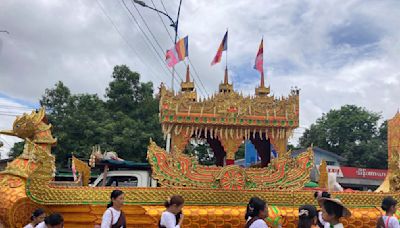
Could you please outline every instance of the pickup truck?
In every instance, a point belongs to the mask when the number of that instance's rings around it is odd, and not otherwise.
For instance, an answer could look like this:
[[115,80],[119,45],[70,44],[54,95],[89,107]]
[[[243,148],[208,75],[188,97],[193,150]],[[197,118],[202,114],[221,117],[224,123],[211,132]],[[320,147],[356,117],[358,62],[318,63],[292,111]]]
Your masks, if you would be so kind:
[[[150,171],[146,170],[116,170],[112,171],[104,172],[97,177],[97,179],[89,186],[96,187],[108,186],[119,187],[157,187],[157,182],[151,176]],[[105,183],[102,182],[105,180]],[[103,177],[106,176],[106,178]]]

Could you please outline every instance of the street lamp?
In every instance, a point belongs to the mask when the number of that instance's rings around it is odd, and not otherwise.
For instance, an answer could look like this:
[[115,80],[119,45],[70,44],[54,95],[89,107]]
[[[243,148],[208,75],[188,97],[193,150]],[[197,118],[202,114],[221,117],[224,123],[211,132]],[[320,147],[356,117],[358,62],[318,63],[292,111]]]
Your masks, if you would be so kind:
[[[153,7],[149,6],[144,2],[140,0],[133,0],[133,2],[143,7],[148,8],[159,13],[160,13],[165,16],[169,19],[171,23],[170,26],[173,27],[175,32],[174,45],[176,44],[178,33],[178,25],[180,13],[181,6],[182,0],[180,0],[177,16],[176,21],[175,21],[165,12],[159,10]],[[170,146],[171,134],[169,134],[168,133],[166,142],[167,140],[166,148],[167,152],[170,152]],[[172,91],[174,91],[173,87],[174,77],[175,68],[173,66],[171,82],[171,87]]]
[[168,18],[171,22],[170,26],[174,28],[175,34],[174,44],[175,43],[176,43],[178,31],[178,26],[180,11],[182,0],[180,0],[180,4],[179,5],[177,17],[176,21],[175,21],[165,12],[159,10],[153,7],[149,6],[144,2],[140,0],[133,0],[133,2],[143,7],[148,8],[152,10],[162,14]]

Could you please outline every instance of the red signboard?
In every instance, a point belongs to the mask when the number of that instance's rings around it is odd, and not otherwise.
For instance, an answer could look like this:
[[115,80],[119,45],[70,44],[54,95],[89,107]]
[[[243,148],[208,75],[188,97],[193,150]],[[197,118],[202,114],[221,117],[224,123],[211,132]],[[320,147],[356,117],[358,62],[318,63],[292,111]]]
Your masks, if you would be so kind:
[[346,178],[356,178],[375,179],[381,180],[385,179],[385,178],[387,174],[387,170],[379,169],[360,168],[350,167],[345,167],[341,166],[340,168],[343,174],[343,177]]

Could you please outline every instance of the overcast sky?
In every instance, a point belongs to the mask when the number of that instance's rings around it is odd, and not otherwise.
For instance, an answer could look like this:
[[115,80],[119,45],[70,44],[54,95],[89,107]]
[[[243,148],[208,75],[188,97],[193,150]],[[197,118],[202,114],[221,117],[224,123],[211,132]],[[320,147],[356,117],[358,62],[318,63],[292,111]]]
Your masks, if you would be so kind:
[[[386,119],[392,117],[400,106],[400,28],[400,1],[337,0],[323,1],[274,1],[225,0],[205,1],[183,0],[179,29],[179,37],[189,35],[189,55],[198,75],[193,74],[200,96],[214,93],[223,77],[224,55],[221,64],[211,67],[210,63],[227,28],[229,28],[228,47],[228,62],[230,77],[236,90],[241,90],[246,94],[252,94],[259,83],[259,74],[252,68],[260,40],[264,37],[264,66],[266,70],[266,83],[271,86],[272,93],[278,96],[289,94],[291,86],[301,87],[300,115],[301,127],[296,132],[296,137],[323,113],[346,104],[355,104],[380,113]],[[96,93],[103,98],[114,65],[123,64],[140,73],[143,81],[153,81],[155,88],[162,82],[171,85],[171,76],[163,61],[165,50],[172,48],[172,42],[161,20],[168,26],[169,22],[155,13],[139,6],[140,15],[129,0],[124,1],[134,17],[127,11],[122,1],[98,0],[73,1],[61,0],[38,0],[34,1],[2,0],[0,4],[0,30],[7,30],[10,34],[0,33],[0,129],[11,128],[15,114],[37,107],[39,98],[45,90],[61,80],[75,93]],[[162,10],[164,4],[168,13],[175,19],[179,0],[143,0],[149,5],[153,5]],[[5,147],[0,149],[3,156],[12,145],[13,139],[0,135],[0,140],[5,141]],[[181,62],[177,68],[179,75],[184,78],[185,66]],[[135,19],[150,40],[151,45],[137,25]],[[141,16],[146,22],[152,33],[150,34]],[[167,27],[168,31],[173,34],[172,28]],[[199,83],[199,77],[204,87]],[[153,39],[153,34],[158,44]]]

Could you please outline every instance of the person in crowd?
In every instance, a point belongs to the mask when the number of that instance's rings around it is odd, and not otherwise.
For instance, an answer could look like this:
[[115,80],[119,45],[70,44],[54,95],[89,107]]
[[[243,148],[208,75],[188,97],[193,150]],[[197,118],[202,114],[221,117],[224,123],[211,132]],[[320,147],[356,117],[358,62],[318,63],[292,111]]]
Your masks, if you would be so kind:
[[333,228],[343,228],[343,224],[338,220],[342,217],[350,217],[351,213],[349,209],[345,207],[339,199],[327,198],[321,198],[318,200],[322,205],[322,216],[324,220],[325,221],[329,222],[330,226],[328,227]]
[[268,208],[266,202],[258,197],[252,197],[249,202],[246,209],[245,220],[246,218],[246,223],[245,228],[268,228],[267,224],[266,224],[265,220],[268,216]]
[[318,228],[317,222],[318,218],[317,210],[315,206],[311,205],[304,205],[299,208],[299,217],[298,228]]
[[26,228],[33,228],[40,223],[43,222],[46,217],[45,211],[43,209],[39,208],[34,211],[31,217],[31,222],[25,226],[23,227]]
[[383,216],[382,216],[378,219],[377,228],[400,228],[399,222],[396,217],[393,216],[396,211],[397,201],[392,197],[388,196],[383,199],[381,206],[382,210],[383,210],[387,213]]
[[[318,191],[314,193],[314,197],[317,201],[320,208],[322,208],[322,204],[318,201],[320,198],[331,198],[331,194],[325,191]],[[318,217],[317,224],[319,228],[329,228],[330,226],[330,224],[323,219],[322,216],[322,211],[318,211]]]
[[36,227],[37,228],[63,228],[64,226],[64,220],[61,214],[55,213],[46,217],[43,222],[39,223]]
[[178,195],[173,195],[173,196],[169,198],[165,201],[164,205],[167,209],[162,213],[161,218],[159,222],[159,227],[162,228],[179,228],[181,227],[183,222],[184,216],[182,213],[182,211],[184,204],[184,200],[182,196]]
[[110,197],[111,201],[110,202],[107,206],[107,210],[104,213],[102,219],[101,228],[126,228],[126,218],[124,212],[121,210],[124,203],[124,193],[120,190],[113,190]]

